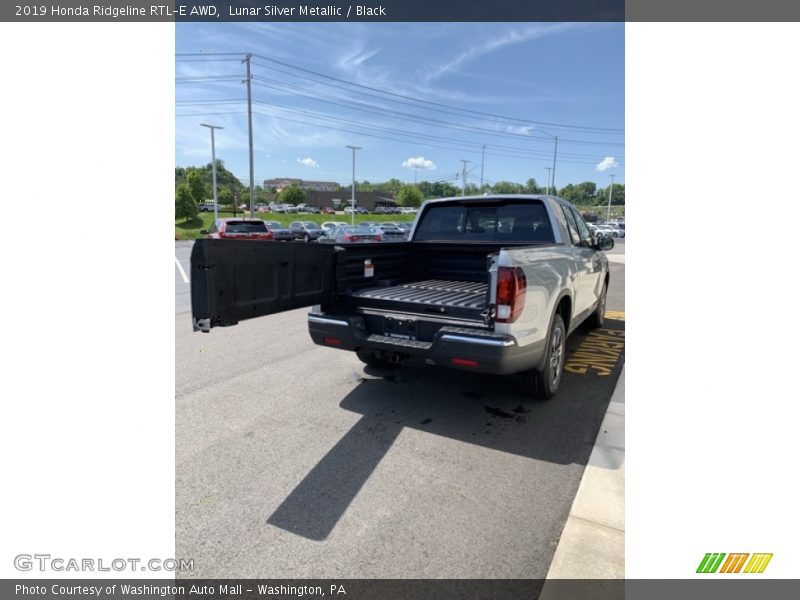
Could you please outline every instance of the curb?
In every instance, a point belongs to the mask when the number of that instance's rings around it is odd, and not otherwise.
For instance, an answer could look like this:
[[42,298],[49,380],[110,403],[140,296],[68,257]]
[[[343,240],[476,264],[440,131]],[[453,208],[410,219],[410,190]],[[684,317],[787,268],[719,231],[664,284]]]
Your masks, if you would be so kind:
[[[625,448],[624,434],[625,428],[625,371],[624,365],[606,412],[547,575],[547,579],[624,579],[624,510],[625,474],[624,470]],[[546,581],[540,599],[548,599],[548,585]]]

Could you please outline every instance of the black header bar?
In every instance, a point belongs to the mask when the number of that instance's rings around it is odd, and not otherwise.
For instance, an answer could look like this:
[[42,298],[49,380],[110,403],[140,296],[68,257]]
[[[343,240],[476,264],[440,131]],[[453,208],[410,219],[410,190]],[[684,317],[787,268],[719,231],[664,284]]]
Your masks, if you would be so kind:
[[435,0],[379,0],[356,3],[339,0],[317,1],[255,0],[191,0],[187,1],[129,0],[15,0],[0,3],[0,21],[59,22],[125,21],[130,22],[346,22],[577,22],[586,21],[671,22],[800,21],[800,3],[795,0],[638,0]]

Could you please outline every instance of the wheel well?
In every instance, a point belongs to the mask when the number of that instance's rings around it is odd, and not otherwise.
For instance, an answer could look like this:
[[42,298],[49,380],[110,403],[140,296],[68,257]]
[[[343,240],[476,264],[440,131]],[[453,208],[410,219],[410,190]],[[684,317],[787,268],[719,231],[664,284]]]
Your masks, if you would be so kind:
[[572,311],[572,307],[571,298],[568,296],[564,296],[559,302],[556,311],[561,317],[564,323],[566,331],[569,331],[569,325],[571,317]]

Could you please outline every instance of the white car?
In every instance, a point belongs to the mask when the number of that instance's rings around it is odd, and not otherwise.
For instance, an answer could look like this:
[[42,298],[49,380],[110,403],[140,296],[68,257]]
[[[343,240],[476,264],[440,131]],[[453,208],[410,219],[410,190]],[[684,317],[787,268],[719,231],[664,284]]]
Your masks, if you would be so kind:
[[597,231],[606,235],[616,238],[621,238],[625,237],[625,233],[624,229],[619,229],[615,226],[607,224],[599,225],[596,228]]

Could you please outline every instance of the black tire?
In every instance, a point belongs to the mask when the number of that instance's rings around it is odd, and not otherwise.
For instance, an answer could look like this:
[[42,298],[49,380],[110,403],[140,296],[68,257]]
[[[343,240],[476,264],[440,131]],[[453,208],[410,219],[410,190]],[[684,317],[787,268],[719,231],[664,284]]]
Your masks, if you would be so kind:
[[557,312],[553,317],[548,338],[543,371],[534,370],[527,372],[522,375],[523,388],[527,394],[539,400],[550,400],[558,390],[563,374],[563,369],[566,356],[566,330],[562,317]]
[[367,351],[361,350],[357,350],[356,354],[360,361],[369,366],[375,367],[384,366],[388,364],[387,362],[377,357],[374,352]]
[[594,312],[585,320],[585,327],[588,329],[596,329],[601,328],[604,324],[604,316],[606,309],[606,302],[608,286],[608,282],[604,282],[603,289],[596,308]]

